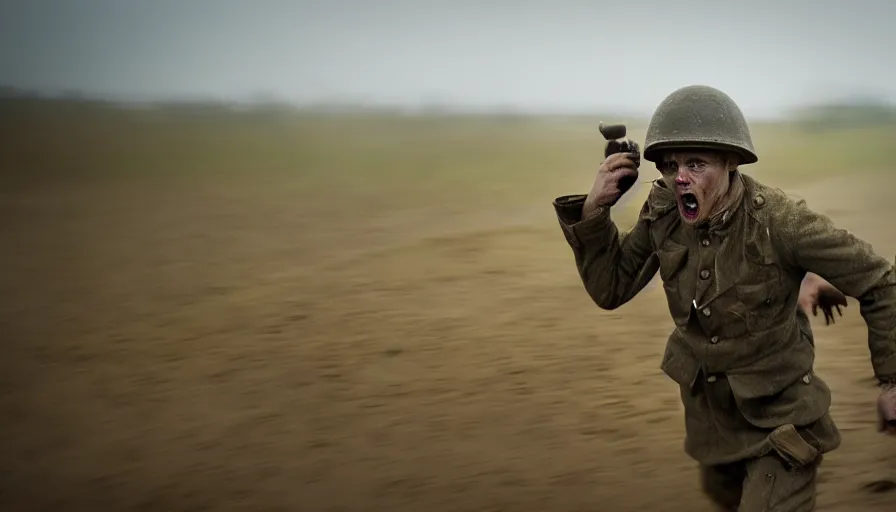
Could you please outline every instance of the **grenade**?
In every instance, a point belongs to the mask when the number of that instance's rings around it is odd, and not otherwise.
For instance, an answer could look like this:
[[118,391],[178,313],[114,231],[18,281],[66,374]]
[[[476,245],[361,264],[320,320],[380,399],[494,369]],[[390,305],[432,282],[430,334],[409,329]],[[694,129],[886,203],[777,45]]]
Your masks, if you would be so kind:
[[[615,153],[633,153],[635,164],[640,166],[640,150],[637,143],[626,137],[627,131],[626,126],[622,124],[604,125],[602,121],[599,126],[599,130],[606,140],[604,156],[606,158]],[[619,185],[620,192],[624,193],[629,190],[636,180],[636,177],[627,177],[620,180]]]

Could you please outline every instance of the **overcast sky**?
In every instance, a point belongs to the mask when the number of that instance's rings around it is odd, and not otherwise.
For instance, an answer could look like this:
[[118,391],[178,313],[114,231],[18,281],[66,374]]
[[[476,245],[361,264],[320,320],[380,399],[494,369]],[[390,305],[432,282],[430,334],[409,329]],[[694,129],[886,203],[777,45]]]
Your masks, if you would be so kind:
[[672,89],[701,82],[725,90],[752,116],[765,116],[806,101],[850,94],[874,95],[896,102],[896,2],[881,0],[751,0],[640,0],[629,2],[554,0],[366,0],[282,1],[269,0],[0,0],[0,84],[48,91],[76,90],[123,99],[150,99],[180,96],[212,96],[223,99],[240,99],[264,92],[293,102],[356,101],[412,105],[436,101],[477,107],[500,106],[566,110],[609,108],[650,112]]

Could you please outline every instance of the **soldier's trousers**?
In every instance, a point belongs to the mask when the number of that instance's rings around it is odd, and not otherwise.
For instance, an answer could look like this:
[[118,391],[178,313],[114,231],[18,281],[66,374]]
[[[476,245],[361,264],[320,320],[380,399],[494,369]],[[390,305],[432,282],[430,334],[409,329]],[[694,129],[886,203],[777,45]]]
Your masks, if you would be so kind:
[[717,506],[720,511],[755,512],[811,512],[815,510],[817,469],[820,461],[802,467],[794,468],[775,453],[771,453],[762,457],[718,466],[701,466],[701,483],[704,491]]

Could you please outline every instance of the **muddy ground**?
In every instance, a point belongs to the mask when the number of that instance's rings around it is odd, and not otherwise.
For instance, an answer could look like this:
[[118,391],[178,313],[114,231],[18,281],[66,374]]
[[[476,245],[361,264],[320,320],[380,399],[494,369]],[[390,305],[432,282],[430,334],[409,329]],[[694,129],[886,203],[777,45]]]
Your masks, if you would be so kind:
[[[657,369],[671,322],[656,283],[619,311],[603,312],[590,302],[577,277],[570,252],[554,220],[550,193],[521,211],[419,209],[404,211],[394,198],[347,211],[333,191],[297,197],[287,181],[242,177],[194,179],[124,175],[20,180],[2,192],[2,306],[0,510],[147,510],[456,511],[710,511],[698,490],[694,463],[683,454],[683,420],[675,385]],[[818,372],[834,389],[833,414],[844,434],[843,446],[825,460],[820,511],[891,511],[896,493],[875,494],[864,488],[880,479],[896,479],[896,442],[874,432],[874,396],[864,325],[854,301],[834,328],[817,321]],[[891,258],[896,252],[892,226],[894,178],[867,181],[828,180],[791,188]]]

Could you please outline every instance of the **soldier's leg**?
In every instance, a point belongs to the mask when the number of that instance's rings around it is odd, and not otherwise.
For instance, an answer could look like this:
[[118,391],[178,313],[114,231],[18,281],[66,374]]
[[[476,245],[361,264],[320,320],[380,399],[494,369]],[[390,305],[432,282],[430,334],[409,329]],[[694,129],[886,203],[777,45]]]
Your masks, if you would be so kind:
[[711,466],[700,466],[700,472],[701,484],[703,491],[716,506],[719,511],[736,511],[741,499],[744,480],[746,476],[746,470],[745,463],[740,462],[730,464]]
[[743,512],[811,512],[815,510],[816,494],[817,462],[795,468],[775,453],[760,458],[747,461],[742,499],[738,511]]

